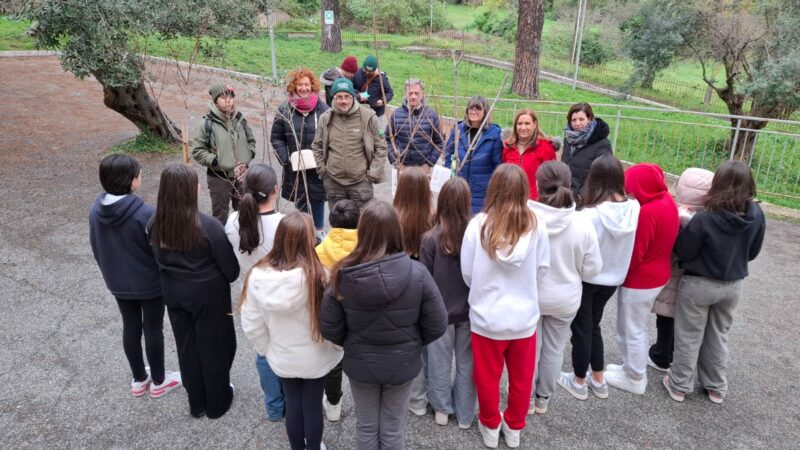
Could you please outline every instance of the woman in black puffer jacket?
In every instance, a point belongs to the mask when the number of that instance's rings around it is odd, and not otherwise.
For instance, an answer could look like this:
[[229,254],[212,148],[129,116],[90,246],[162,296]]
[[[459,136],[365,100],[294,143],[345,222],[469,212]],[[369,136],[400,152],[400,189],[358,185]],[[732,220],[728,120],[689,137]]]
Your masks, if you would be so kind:
[[333,268],[331,285],[323,298],[319,320],[323,338],[344,347],[343,369],[349,379],[357,417],[356,448],[405,448],[405,432],[412,384],[422,367],[421,348],[443,335],[448,325],[447,315],[441,295],[431,275],[421,263],[411,260],[403,250],[401,227],[397,213],[390,204],[374,200],[363,210],[358,226],[358,243],[353,252]]
[[[325,218],[324,209],[326,195],[323,184],[314,167],[309,167],[305,170],[295,171],[290,162],[291,154],[303,149],[310,149],[315,135],[318,119],[329,107],[319,98],[320,82],[310,70],[301,67],[288,73],[287,81],[288,100],[279,107],[271,131],[270,141],[283,168],[282,198],[295,202],[298,210],[312,214],[318,238],[321,238]],[[306,196],[306,184],[309,192]]]
[[601,119],[595,117],[591,106],[587,103],[577,103],[570,108],[567,115],[568,122],[565,132],[564,146],[562,154],[561,161],[568,165],[572,173],[571,186],[574,197],[579,204],[580,194],[592,163],[598,157],[604,154],[613,154],[611,144],[608,138],[609,134],[609,126]]

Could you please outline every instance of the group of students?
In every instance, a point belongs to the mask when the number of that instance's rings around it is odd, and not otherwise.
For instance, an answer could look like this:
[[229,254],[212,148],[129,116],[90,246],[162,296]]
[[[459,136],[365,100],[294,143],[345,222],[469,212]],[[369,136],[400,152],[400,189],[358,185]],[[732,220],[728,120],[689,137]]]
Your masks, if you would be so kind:
[[[331,233],[315,248],[315,228],[310,216],[299,211],[284,215],[275,209],[280,189],[274,169],[262,164],[250,165],[244,180],[244,196],[225,226],[198,210],[198,179],[194,170],[182,164],[169,165],[161,174],[156,208],[148,207],[133,192],[141,185],[141,169],[134,157],[111,154],[99,164],[102,189],[90,212],[91,247],[123,316],[123,345],[132,371],[131,395],[159,397],[184,384],[192,416],[221,417],[229,408],[235,392],[229,376],[236,348],[233,314],[240,313],[242,326],[259,355],[256,361],[270,420],[284,419],[291,449],[322,449],[323,408],[331,421],[340,418],[342,398],[342,372],[346,372],[355,406],[357,448],[404,448],[408,411],[424,415],[430,403],[437,424],[446,425],[453,414],[460,428],[471,428],[477,408],[478,426],[486,447],[496,448],[501,434],[509,447],[518,447],[528,413],[544,414],[558,384],[577,399],[609,397],[608,385],[637,394],[646,392],[648,364],[660,370],[671,369],[662,381],[672,400],[681,401],[694,390],[695,372],[710,401],[721,404],[727,392],[728,335],[750,261],[758,255],[764,238],[765,220],[755,201],[755,184],[748,165],[735,161],[724,162],[715,173],[690,168],[678,179],[677,205],[669,193],[663,171],[653,163],[636,164],[625,171],[620,161],[608,154],[593,159],[576,202],[574,196],[575,175],[564,162],[545,161],[536,170],[536,202],[525,170],[516,164],[500,164],[492,173],[476,215],[476,197],[463,177],[448,179],[434,202],[426,174],[411,166],[401,171],[393,205],[373,199],[361,212],[351,200],[340,200],[330,212]],[[623,363],[605,365],[600,325],[604,307],[617,291],[617,338]],[[181,374],[164,371],[162,322],[165,304],[175,337]],[[648,313],[657,311],[658,342],[648,350]],[[560,372],[569,329],[571,333],[573,372]],[[245,281],[236,309],[232,308],[230,285],[242,273]],[[507,408],[500,412],[500,382],[504,367],[508,374]],[[150,371],[144,367],[141,343],[143,329]]]

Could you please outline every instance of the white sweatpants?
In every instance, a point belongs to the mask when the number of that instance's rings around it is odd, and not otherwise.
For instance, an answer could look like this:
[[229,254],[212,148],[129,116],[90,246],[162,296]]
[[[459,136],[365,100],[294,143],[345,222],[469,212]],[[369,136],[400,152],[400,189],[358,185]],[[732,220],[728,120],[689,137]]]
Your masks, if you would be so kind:
[[662,286],[657,288],[647,289],[635,289],[620,287],[617,296],[617,341],[623,361],[623,369],[628,376],[633,379],[641,379],[646,376],[646,372],[649,344],[647,324],[649,315],[656,297],[664,287]]

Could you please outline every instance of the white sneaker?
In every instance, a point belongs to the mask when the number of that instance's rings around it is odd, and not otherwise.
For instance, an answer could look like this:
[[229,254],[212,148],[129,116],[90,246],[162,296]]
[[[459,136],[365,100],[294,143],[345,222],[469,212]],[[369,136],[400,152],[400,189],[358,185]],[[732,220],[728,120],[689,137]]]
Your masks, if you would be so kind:
[[446,412],[435,411],[435,421],[438,425],[443,426],[444,426],[448,425],[449,421],[449,416]]
[[511,430],[508,426],[505,421],[501,415],[501,431],[507,446],[510,448],[515,448],[519,447],[520,443],[520,436],[521,430]]
[[151,384],[149,392],[151,398],[159,398],[176,389],[182,386],[182,378],[180,372],[167,371],[163,382],[159,385]]
[[420,408],[409,406],[409,411],[418,416],[424,416],[427,412],[427,406],[425,407]]
[[340,399],[339,403],[335,405],[331,404],[327,399],[327,398],[323,393],[323,405],[325,413],[327,420],[332,422],[336,422],[340,420],[341,416],[342,405],[343,399]]
[[325,446],[324,442],[320,442],[320,450],[327,450],[326,446]]
[[615,371],[611,372],[606,371],[605,375],[607,384],[614,387],[634,394],[641,395],[645,393],[647,385],[647,380],[646,376],[639,380],[633,380],[624,372],[619,372]]
[[549,402],[549,398],[542,398],[534,396],[530,399],[528,415],[537,414],[541,415],[546,413],[548,408]]
[[458,425],[459,428],[463,430],[467,430],[471,428],[472,423],[463,423],[459,422]]
[[623,365],[619,364],[608,364],[606,367],[606,372],[623,372]]
[[131,380],[131,395],[135,397],[141,397],[147,392],[150,385],[152,381],[149,373],[145,380],[141,381]]
[[483,425],[479,419],[478,424],[479,430],[483,439],[484,444],[489,448],[497,448],[499,441],[499,437],[502,424],[495,429],[491,429]]

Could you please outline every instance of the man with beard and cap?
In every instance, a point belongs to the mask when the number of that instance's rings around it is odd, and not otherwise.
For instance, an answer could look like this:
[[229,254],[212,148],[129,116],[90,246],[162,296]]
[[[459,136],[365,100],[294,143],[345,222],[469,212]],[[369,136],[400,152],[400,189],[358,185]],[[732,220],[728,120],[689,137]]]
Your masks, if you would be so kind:
[[207,168],[207,180],[212,206],[212,215],[224,225],[227,221],[230,203],[236,211],[242,194],[242,180],[248,164],[255,156],[255,139],[252,131],[241,112],[235,111],[235,91],[231,85],[215,84],[209,90],[212,100],[209,106],[209,110],[198,127],[191,144],[193,159]]
[[375,113],[367,107],[358,104],[355,100],[355,93],[352,82],[345,78],[338,78],[332,86],[333,107],[320,116],[315,137],[311,147],[316,161],[318,175],[323,181],[330,209],[340,200],[348,198],[354,201],[361,211],[373,197],[373,183],[380,183],[383,177],[386,154],[386,143]]
[[388,149],[388,159],[399,170],[408,166],[419,166],[426,175],[430,178],[432,167],[440,158],[444,144],[441,134],[439,117],[434,109],[428,106],[424,94],[424,83],[420,80],[411,77],[405,83],[405,98],[401,106],[393,111],[390,121],[385,133]]

